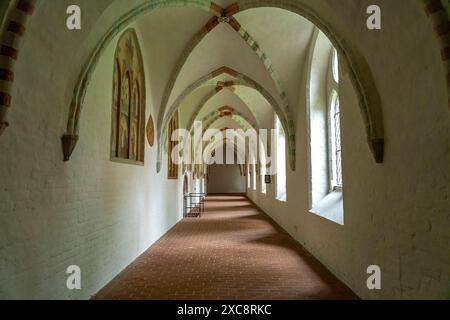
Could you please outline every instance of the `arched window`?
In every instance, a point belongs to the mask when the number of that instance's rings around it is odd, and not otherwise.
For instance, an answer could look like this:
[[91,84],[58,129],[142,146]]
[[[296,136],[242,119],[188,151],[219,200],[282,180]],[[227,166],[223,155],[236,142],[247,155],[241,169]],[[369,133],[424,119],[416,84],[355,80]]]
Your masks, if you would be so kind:
[[331,191],[337,191],[341,190],[343,185],[342,176],[341,135],[340,104],[338,90],[339,83],[338,68],[338,59],[336,50],[332,50],[331,67],[330,87],[329,91],[331,92],[329,100],[328,118],[329,128],[328,132],[329,146],[330,179]]
[[251,187],[251,173],[250,164],[248,164],[247,167],[247,188],[250,189]]
[[286,174],[286,139],[284,130],[278,116],[275,115],[275,121],[276,143],[275,147],[276,151],[276,198],[281,201],[287,201]]
[[340,125],[340,109],[339,98],[337,94],[335,94],[330,105],[329,114],[329,145],[330,176],[330,184],[333,191],[339,190],[343,186],[342,179],[342,165],[341,148]]
[[252,182],[253,190],[257,190],[257,173],[256,166],[254,163],[252,166]]
[[311,48],[309,56],[310,67],[308,76],[307,99],[307,116],[309,135],[308,151],[309,155],[309,179],[310,212],[342,225],[344,224],[344,208],[342,164],[341,133],[341,105],[339,83],[341,77],[339,63],[338,53],[332,44],[322,32],[317,31],[315,41]]

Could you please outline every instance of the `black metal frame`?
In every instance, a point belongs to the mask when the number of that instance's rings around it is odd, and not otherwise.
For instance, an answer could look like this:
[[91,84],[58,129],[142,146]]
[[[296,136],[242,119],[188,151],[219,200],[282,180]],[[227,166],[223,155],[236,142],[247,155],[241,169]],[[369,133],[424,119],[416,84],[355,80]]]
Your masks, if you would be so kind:
[[201,193],[187,193],[189,194],[184,194],[183,201],[183,212],[184,218],[201,217],[204,211],[204,203],[206,195],[207,194]]

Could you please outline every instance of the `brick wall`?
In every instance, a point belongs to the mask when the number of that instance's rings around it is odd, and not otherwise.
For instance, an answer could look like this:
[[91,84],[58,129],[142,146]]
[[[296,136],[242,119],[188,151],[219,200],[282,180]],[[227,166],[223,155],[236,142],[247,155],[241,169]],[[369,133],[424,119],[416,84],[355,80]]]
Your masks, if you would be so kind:
[[[5,133],[0,144],[0,298],[32,298],[85,299],[94,294],[161,236],[181,218],[181,181],[166,180],[167,167],[163,168],[161,175],[155,173],[156,149],[146,145],[145,166],[136,166],[109,162],[109,156],[113,61],[115,48],[115,41],[105,54],[97,67],[86,96],[78,146],[70,162],[63,163],[60,140],[67,109],[56,97],[56,93],[65,93],[66,88],[59,87],[58,78],[63,76],[51,72],[47,74],[45,64],[38,61],[48,59],[36,50],[37,56],[23,56],[23,63],[18,66],[18,81],[23,85],[16,88],[16,108],[10,118],[13,125]],[[70,265],[81,266],[82,278],[82,291],[69,291],[66,287],[66,268]],[[53,84],[54,90],[38,90],[43,81]],[[34,41],[42,41],[42,37],[35,33],[28,43],[32,47]],[[147,104],[147,115],[154,112],[151,104]],[[31,93],[22,92],[21,88],[36,89]],[[32,60],[35,64],[33,68],[28,69]],[[28,99],[34,94],[35,99]],[[144,62],[147,56],[144,51]]]
[[[308,140],[306,116],[306,100],[300,100],[297,122],[297,151],[297,170],[287,173],[287,203],[275,200],[275,184],[268,185],[267,196],[252,190],[247,191],[249,197],[272,217],[363,299],[450,299],[450,293],[450,125],[447,100],[446,69],[441,58],[441,44],[420,2],[407,1],[409,6],[407,11],[401,1],[376,1],[381,5],[383,14],[383,31],[369,32],[363,28],[343,28],[343,35],[357,44],[370,66],[381,97],[387,144],[385,162],[380,165],[375,164],[367,147],[357,99],[345,69],[341,77],[342,138],[344,189],[344,215],[345,225],[341,226],[309,212],[308,203]],[[367,267],[373,264],[380,265],[382,272],[382,291],[371,291],[366,288]],[[361,8],[373,2],[361,1],[357,7]],[[306,77],[300,88],[306,88]],[[348,21],[352,20],[350,9]]]

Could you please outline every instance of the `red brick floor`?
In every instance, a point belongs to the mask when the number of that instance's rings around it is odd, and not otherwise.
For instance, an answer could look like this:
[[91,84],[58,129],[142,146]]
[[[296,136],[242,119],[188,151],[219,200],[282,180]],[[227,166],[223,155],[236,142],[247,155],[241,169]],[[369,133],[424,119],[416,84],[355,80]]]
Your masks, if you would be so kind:
[[244,196],[212,196],[207,199],[205,206],[205,214],[200,218],[184,219],[97,294],[93,299],[188,299],[212,300],[257,299],[355,299],[355,295],[338,280],[284,231],[276,225],[265,215],[259,212]]

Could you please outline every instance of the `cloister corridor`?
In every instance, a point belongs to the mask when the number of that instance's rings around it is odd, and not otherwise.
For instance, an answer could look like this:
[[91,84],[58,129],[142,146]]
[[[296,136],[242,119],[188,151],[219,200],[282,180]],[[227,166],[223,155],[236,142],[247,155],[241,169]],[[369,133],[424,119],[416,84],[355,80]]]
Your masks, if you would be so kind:
[[97,294],[93,299],[158,300],[255,300],[280,299],[285,300],[323,299],[356,299],[355,295],[323,266],[265,214],[261,212],[244,196],[222,195],[208,196],[205,203],[205,213],[199,218],[186,218],[179,223]]
[[80,300],[92,305],[105,300],[151,300],[148,305],[170,303],[213,304],[225,300],[266,300],[275,304],[312,304],[309,300],[357,300],[357,304],[375,300],[450,300],[450,0],[0,0],[0,300]]

